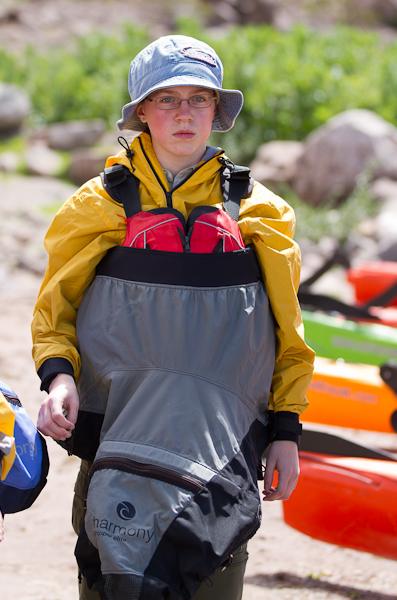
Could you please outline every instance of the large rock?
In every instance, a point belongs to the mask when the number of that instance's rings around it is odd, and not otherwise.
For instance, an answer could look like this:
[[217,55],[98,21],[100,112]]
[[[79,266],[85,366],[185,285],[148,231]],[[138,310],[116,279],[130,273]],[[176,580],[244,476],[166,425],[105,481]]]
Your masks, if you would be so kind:
[[274,0],[206,0],[211,7],[212,13],[209,19],[209,25],[221,25],[226,23],[231,24],[266,23],[270,24],[274,22],[275,17],[278,6]]
[[0,172],[13,173],[17,172],[18,168],[20,164],[20,158],[17,152],[11,151],[6,151],[0,154]]
[[91,119],[87,120],[79,120],[56,123],[52,124],[33,133],[33,139],[45,142],[51,148],[55,150],[68,151],[74,150],[81,147],[88,147],[93,145],[99,140],[106,130],[106,122],[102,119]]
[[13,85],[1,82],[0,83],[0,136],[6,136],[18,133],[23,126],[30,113],[31,107],[29,98],[25,92],[19,88]]
[[397,180],[397,128],[369,110],[350,110],[333,117],[324,125],[308,136],[303,153],[297,161],[296,172],[292,185],[298,196],[315,206],[323,203],[330,199],[344,199],[350,194],[356,185],[357,177],[366,167],[371,169],[373,179],[384,175]]
[[382,22],[392,26],[397,26],[397,0],[366,0],[366,2],[369,6],[380,19]]
[[27,172],[31,175],[35,175],[47,177],[55,177],[61,174],[63,163],[61,156],[56,152],[47,147],[44,143],[38,142],[30,145],[24,155]]
[[79,186],[83,184],[90,179],[99,175],[101,171],[103,171],[108,156],[107,152],[102,151],[98,149],[93,148],[91,149],[80,149],[73,152],[72,158],[68,173],[69,179]]
[[296,162],[303,152],[305,146],[301,143],[296,141],[273,141],[260,146],[254,160],[250,165],[251,173],[254,179],[273,189],[277,188],[277,184],[281,182],[289,182],[295,177],[296,171]]

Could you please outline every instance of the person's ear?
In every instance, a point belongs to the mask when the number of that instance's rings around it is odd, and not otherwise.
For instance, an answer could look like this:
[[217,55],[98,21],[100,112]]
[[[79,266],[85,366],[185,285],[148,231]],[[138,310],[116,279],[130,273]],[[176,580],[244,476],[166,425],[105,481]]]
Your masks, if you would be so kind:
[[137,116],[140,118],[140,119],[142,123],[146,123],[146,119],[144,107],[142,103],[141,103],[137,106],[136,111]]

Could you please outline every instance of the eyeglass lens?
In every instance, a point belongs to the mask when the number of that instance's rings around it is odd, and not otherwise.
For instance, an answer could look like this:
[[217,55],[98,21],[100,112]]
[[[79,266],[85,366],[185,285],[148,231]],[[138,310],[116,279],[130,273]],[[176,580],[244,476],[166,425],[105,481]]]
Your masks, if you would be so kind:
[[148,99],[151,101],[155,101],[158,108],[162,110],[170,110],[175,109],[179,107],[183,101],[186,101],[191,107],[196,108],[205,108],[210,106],[215,98],[212,94],[198,94],[186,99],[181,99],[177,97],[168,95],[166,96],[161,96],[154,99]]

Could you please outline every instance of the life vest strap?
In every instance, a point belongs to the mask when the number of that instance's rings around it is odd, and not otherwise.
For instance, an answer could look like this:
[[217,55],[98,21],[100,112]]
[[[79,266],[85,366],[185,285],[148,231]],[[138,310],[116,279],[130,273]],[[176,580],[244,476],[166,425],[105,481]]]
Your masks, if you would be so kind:
[[129,218],[141,211],[141,202],[139,194],[139,181],[128,169],[122,165],[117,164],[104,169],[104,173],[101,176],[104,187],[107,193],[115,200],[124,206],[126,217]]

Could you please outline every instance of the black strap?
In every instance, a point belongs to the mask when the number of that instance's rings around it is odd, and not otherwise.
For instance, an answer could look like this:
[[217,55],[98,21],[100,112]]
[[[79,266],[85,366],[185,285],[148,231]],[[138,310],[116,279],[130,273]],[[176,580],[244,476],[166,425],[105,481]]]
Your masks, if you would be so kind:
[[397,297],[397,280],[389,288],[370,300],[366,304],[365,302],[364,309],[372,306],[379,306],[383,307],[393,300]]
[[300,287],[298,293],[298,299],[302,308],[307,307],[309,310],[318,309],[328,312],[337,312],[349,318],[365,319],[375,321],[379,321],[380,319],[369,312],[367,308],[352,306],[329,296],[311,293],[308,289]]
[[343,437],[325,432],[308,429],[304,429],[301,439],[299,450],[302,451],[313,452],[338,456],[365,458],[380,460],[395,461],[397,460],[396,456],[389,452],[373,447],[360,444]]
[[232,218],[238,223],[239,217],[240,206],[242,198],[246,197],[250,189],[250,185],[253,181],[250,175],[250,169],[247,167],[235,165],[229,159],[220,158],[219,160],[224,166],[221,173],[221,185],[223,193],[223,205],[224,209],[231,218]]
[[309,277],[304,281],[301,282],[301,287],[307,288],[317,281],[320,277],[331,269],[331,267],[337,264],[347,269],[351,266],[350,262],[346,248],[342,245],[336,248],[332,255],[329,259],[325,261],[323,265]]
[[122,165],[116,164],[111,167],[105,168],[101,176],[104,188],[111,197],[118,202],[123,205],[127,219],[141,211],[141,202],[139,194],[139,180],[132,174],[128,168]]

